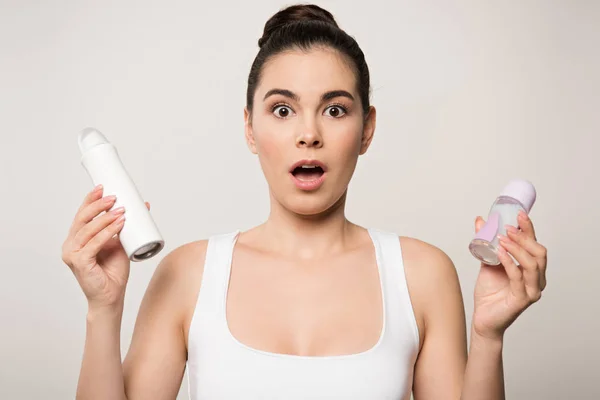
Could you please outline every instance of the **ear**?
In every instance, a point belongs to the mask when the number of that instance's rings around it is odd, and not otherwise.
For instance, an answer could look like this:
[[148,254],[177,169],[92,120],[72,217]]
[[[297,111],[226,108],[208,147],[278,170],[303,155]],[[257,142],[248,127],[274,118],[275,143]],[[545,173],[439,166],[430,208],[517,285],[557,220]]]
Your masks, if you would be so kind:
[[361,143],[360,155],[362,155],[366,152],[370,145],[373,138],[374,133],[376,125],[376,110],[374,106],[370,106],[369,111],[365,119],[363,127],[363,133]]
[[244,121],[245,137],[247,145],[250,150],[253,154],[257,154],[257,151],[253,133],[251,117],[251,113],[248,111],[247,107],[244,107]]

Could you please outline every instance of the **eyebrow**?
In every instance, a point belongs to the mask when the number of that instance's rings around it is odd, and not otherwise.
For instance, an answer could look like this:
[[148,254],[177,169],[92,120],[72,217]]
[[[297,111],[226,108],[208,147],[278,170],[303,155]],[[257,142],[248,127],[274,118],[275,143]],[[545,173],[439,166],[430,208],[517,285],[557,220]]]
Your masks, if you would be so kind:
[[[299,96],[291,91],[286,89],[275,88],[268,91],[264,96],[263,101],[269,97],[273,95],[281,95],[289,98],[295,101],[299,101]],[[348,98],[354,102],[354,97],[348,92],[344,90],[334,90],[324,93],[321,97],[321,102],[326,101],[338,97],[344,97]]]

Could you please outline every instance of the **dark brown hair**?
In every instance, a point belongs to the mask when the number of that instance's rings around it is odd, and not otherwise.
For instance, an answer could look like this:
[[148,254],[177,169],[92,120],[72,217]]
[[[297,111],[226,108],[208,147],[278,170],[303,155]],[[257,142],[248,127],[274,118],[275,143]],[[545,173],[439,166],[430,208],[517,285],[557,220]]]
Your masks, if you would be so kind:
[[260,49],[251,67],[248,79],[246,106],[251,114],[254,94],[259,83],[263,66],[268,59],[284,51],[294,48],[309,50],[316,45],[327,46],[340,52],[355,72],[358,90],[365,116],[369,109],[370,79],[368,67],[363,53],[356,41],[338,26],[332,14],[328,11],[316,5],[294,5],[283,9],[276,13],[266,22],[263,34],[258,43]]

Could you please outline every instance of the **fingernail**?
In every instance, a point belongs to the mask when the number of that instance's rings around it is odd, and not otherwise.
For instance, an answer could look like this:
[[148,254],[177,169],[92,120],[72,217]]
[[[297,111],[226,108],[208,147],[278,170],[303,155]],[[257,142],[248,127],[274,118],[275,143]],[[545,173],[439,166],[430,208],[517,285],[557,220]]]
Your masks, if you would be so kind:
[[500,241],[507,241],[509,240],[508,237],[505,236],[501,234],[498,234],[497,237]]
[[521,211],[520,210],[519,215],[520,217],[525,220],[529,219],[527,214],[525,212]]
[[126,217],[125,215],[121,215],[116,221],[117,224],[119,224],[123,222],[123,220],[124,222]]
[[123,206],[119,207],[111,211],[112,213],[116,215],[124,212],[125,211]]
[[104,199],[105,202],[108,203],[112,202],[112,201],[116,200],[116,196],[114,195],[108,195],[110,196],[106,196]]
[[98,192],[103,187],[102,184],[97,185],[94,189],[93,192]]
[[505,225],[505,227],[506,231],[514,234],[518,233],[518,231],[514,226],[510,225]]

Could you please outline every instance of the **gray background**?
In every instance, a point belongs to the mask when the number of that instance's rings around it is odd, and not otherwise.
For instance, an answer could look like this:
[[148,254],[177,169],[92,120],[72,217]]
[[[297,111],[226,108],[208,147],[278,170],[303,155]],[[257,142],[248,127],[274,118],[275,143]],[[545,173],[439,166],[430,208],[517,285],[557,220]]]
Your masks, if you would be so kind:
[[[80,164],[75,135],[87,125],[101,129],[114,144],[145,199],[152,203],[152,213],[166,240],[166,248],[158,258],[132,266],[121,333],[123,357],[128,349],[139,304],[156,265],[165,254],[183,243],[258,224],[268,215],[268,192],[257,159],[247,150],[243,136],[243,112],[247,76],[265,20],[287,3],[276,1],[1,1],[0,6],[0,248],[2,272],[0,279],[0,399],[65,399],[74,397],[85,337],[86,301],[70,270],[60,260],[60,248],[77,207],[93,185]],[[531,214],[541,242],[549,248],[548,286],[541,300],[524,313],[507,332],[505,350],[507,399],[599,399],[599,303],[598,234],[599,211],[598,110],[600,96],[599,1],[375,1],[351,3],[347,1],[319,1],[361,45],[372,72],[373,102],[378,109],[378,124],[372,148],[361,158],[350,188],[347,215],[353,222],[416,237],[437,245],[449,254],[459,270],[469,325],[472,313],[472,294],[479,265],[467,250],[476,215],[485,215],[499,189],[512,177],[529,178],[538,188],[538,200]],[[186,378],[179,399],[187,399]]]

